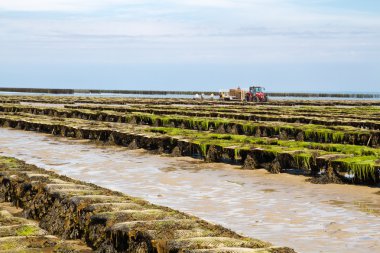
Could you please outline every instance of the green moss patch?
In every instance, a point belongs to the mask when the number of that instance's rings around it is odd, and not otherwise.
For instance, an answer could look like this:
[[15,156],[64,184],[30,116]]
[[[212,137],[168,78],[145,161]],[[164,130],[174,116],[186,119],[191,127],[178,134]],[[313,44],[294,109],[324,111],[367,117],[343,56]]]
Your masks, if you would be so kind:
[[16,230],[16,235],[21,236],[31,236],[36,234],[41,230],[38,227],[29,225],[26,225]]

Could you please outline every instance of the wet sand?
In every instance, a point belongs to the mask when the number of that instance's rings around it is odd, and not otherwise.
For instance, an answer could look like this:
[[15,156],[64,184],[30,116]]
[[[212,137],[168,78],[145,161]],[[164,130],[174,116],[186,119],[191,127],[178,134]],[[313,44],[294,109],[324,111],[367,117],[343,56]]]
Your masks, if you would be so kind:
[[36,133],[0,128],[0,154],[15,157],[44,168],[82,180],[90,182],[148,200],[154,203],[174,208],[222,225],[245,235],[268,241],[278,245],[284,245],[294,248],[299,252],[380,252],[380,188],[372,188],[364,186],[338,185],[315,185],[304,181],[305,177],[286,174],[276,175],[270,174],[263,170],[251,171],[239,170],[237,166],[212,163],[204,163],[199,160],[184,157],[176,158],[153,155],[141,150],[132,151],[122,147],[96,145],[83,140],[75,140]]

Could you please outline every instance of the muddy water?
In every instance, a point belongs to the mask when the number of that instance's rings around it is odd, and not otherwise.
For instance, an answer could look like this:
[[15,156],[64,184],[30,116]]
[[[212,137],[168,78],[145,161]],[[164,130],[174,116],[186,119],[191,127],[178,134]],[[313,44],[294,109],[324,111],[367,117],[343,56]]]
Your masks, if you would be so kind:
[[277,245],[294,247],[299,252],[380,252],[380,188],[343,185],[315,185],[305,182],[303,177],[285,174],[273,175],[261,170],[255,171],[242,171],[233,166],[220,164],[209,164],[190,158],[173,158],[149,154],[143,151],[132,151],[121,147],[96,145],[85,141],[55,137],[38,133],[0,128],[0,155],[14,156],[44,168],[50,169],[74,178],[92,182],[105,187],[124,192],[130,195],[141,197],[154,203],[167,206],[193,214],[209,221],[223,225],[245,235],[269,241]]

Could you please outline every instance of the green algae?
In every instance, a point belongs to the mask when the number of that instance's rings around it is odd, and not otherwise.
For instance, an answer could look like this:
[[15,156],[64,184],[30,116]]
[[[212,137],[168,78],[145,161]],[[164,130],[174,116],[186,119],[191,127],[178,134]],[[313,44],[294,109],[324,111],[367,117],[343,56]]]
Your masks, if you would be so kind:
[[34,226],[28,225],[26,225],[16,230],[16,235],[21,236],[31,236],[36,234],[39,230],[40,229]]
[[298,153],[300,154],[296,154],[293,156],[296,163],[299,169],[300,168],[306,168],[307,170],[311,170],[311,162],[313,155],[309,153]]
[[287,147],[291,150],[304,149],[323,151],[334,153],[352,154],[356,156],[370,156],[368,155],[380,156],[380,149],[363,146],[344,144],[322,143],[295,141],[278,140],[274,139],[248,136],[244,135],[222,134],[218,134],[207,132],[202,132],[183,129],[158,127],[149,129],[149,131],[158,132],[169,135],[180,136],[191,139],[195,139],[199,141],[208,141],[209,143],[218,144],[222,146],[230,146],[243,144],[262,145],[276,146],[283,147]]
[[240,149],[236,148],[234,150],[234,158],[236,162],[239,158],[240,156]]
[[362,181],[371,180],[377,181],[376,180],[376,161],[380,158],[376,156],[360,156],[358,157],[351,157],[343,158],[335,160],[335,162],[341,162],[347,170],[349,174],[353,174],[355,178],[356,178]]
[[198,144],[200,145],[201,152],[203,157],[206,157],[207,155],[207,144],[202,143]]
[[202,151],[202,155],[205,156],[206,154],[207,145],[218,145],[224,147],[237,146],[234,149],[234,156],[237,161],[241,149],[262,148],[271,153],[277,155],[283,152],[298,151],[292,155],[298,168],[304,168],[310,171],[314,157],[332,153],[354,155],[354,157],[346,158],[342,160],[346,165],[349,171],[355,175],[360,180],[365,180],[369,178],[375,179],[376,176],[374,166],[380,155],[380,149],[361,146],[338,144],[325,144],[305,142],[274,140],[269,138],[258,138],[242,135],[220,134],[208,133],[195,131],[172,129],[166,128],[164,132],[169,135],[175,132],[176,135],[181,135],[194,140],[199,144]]
[[8,157],[0,157],[1,158],[0,161],[0,168],[4,168],[11,169],[18,168],[20,163],[17,159]]
[[306,139],[311,139],[315,136],[320,140],[322,140],[327,143],[328,142],[339,143],[343,141],[344,140],[345,132],[339,131],[335,130],[337,129],[333,129],[325,128],[327,127],[320,125],[306,124],[297,128],[301,129],[303,131]]

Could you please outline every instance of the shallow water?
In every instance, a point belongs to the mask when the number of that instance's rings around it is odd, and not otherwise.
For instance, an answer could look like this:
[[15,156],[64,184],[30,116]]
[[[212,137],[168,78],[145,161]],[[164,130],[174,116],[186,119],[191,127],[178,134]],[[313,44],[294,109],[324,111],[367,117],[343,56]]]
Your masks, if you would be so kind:
[[203,162],[190,158],[176,158],[153,155],[140,150],[132,151],[122,147],[96,145],[87,141],[55,137],[39,133],[0,128],[0,155],[13,156],[47,169],[51,169],[67,176],[90,182],[148,200],[156,204],[167,206],[192,214],[212,222],[220,224],[248,236],[269,241],[277,245],[292,247],[301,252],[380,252],[380,195],[376,194],[380,189],[360,186],[340,185],[316,185],[305,182],[305,177],[286,174],[272,175],[263,170],[251,171],[239,170],[237,166]]

